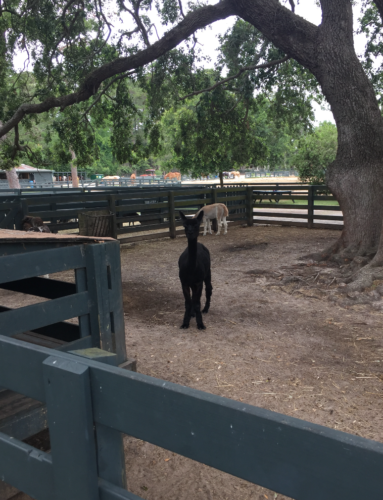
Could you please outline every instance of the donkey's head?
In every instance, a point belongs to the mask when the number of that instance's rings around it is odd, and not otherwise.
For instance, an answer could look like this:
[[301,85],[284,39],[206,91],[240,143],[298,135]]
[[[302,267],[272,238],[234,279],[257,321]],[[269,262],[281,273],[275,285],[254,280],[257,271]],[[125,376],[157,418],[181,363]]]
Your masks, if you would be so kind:
[[203,218],[203,211],[202,211],[194,218],[188,218],[180,211],[179,213],[182,220],[185,231],[186,236],[189,240],[198,238],[200,225]]

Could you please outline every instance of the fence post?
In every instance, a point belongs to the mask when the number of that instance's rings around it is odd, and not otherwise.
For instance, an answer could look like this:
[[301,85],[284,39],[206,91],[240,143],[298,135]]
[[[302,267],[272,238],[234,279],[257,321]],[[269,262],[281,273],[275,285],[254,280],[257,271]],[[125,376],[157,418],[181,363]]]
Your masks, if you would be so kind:
[[99,500],[96,448],[93,427],[93,416],[89,370],[86,365],[51,356],[43,362],[43,376],[45,388],[53,465],[53,476],[55,488],[55,500]]
[[109,195],[108,198],[109,209],[112,214],[113,214],[112,225],[112,237],[115,239],[117,239],[117,230],[116,215],[116,211],[115,196],[111,195]]
[[315,187],[313,186],[309,186],[308,191],[308,223],[307,227],[311,229],[313,228],[314,216],[314,195]]
[[112,241],[109,245],[116,245],[114,260],[110,254],[112,265],[108,265],[106,251],[107,245],[87,245],[85,249],[86,255],[86,265],[87,287],[90,299],[90,312],[89,316],[90,328],[92,339],[92,347],[98,347],[109,352],[116,352],[118,357],[118,362],[121,363],[126,360],[126,349],[125,344],[121,339],[123,340],[125,331],[123,322],[118,319],[123,318],[121,284],[121,278],[117,282],[117,275],[120,271],[120,264],[118,256],[118,243]]
[[253,190],[252,186],[247,186],[246,189],[246,205],[247,225],[250,227],[254,226],[253,225]]
[[175,213],[174,196],[174,192],[169,190],[168,194],[168,198],[169,218],[169,228],[170,238],[175,239],[176,237]]
[[[122,433],[101,424],[95,423],[96,435],[97,456],[98,470],[99,477],[121,488],[126,489],[125,460]],[[109,353],[97,348],[70,351],[68,352],[74,355],[115,366],[117,366],[117,357],[114,353]]]

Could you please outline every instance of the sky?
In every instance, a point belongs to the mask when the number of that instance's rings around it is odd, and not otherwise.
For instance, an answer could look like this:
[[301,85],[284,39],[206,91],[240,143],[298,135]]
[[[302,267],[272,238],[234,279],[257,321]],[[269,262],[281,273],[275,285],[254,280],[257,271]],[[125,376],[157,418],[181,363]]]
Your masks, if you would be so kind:
[[[211,58],[210,66],[213,66],[217,56],[217,51],[219,44],[218,39],[218,35],[226,32],[232,25],[235,19],[232,17],[225,20],[219,21],[204,30],[197,32],[198,41],[203,52]],[[296,0],[296,13],[316,25],[319,25],[321,21],[321,9],[316,5],[315,0]],[[317,103],[315,106],[315,114],[316,122],[329,121],[334,122],[333,116],[327,105],[320,107]],[[131,21],[130,15],[125,13],[122,17],[122,23],[115,19],[114,24],[115,28],[123,27],[126,31],[134,27]],[[363,54],[366,41],[364,36],[355,33],[354,41],[357,54]],[[357,20],[360,14],[360,10],[361,0],[356,0],[354,7],[354,16],[355,32],[356,28]],[[16,58],[15,65],[17,69],[22,69],[26,55],[19,54]],[[164,30],[158,21],[156,25],[160,38]],[[205,0],[205,3],[214,4],[218,2],[215,0]],[[151,42],[155,41],[157,38],[154,34],[151,38]],[[153,10],[150,17],[157,18]],[[186,13],[186,1],[183,0],[184,8]]]

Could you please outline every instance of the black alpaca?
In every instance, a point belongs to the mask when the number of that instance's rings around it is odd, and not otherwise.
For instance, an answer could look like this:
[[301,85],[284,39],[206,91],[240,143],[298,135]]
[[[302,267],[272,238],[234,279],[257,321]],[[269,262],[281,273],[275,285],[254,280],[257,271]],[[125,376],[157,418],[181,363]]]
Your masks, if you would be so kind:
[[[201,311],[201,297],[203,289],[203,282],[205,282],[206,294],[206,303],[202,312],[207,313],[209,309],[212,292],[211,276],[210,255],[209,250],[202,244],[197,242],[200,226],[203,216],[202,210],[197,217],[192,219],[187,219],[184,214],[180,211],[180,215],[183,221],[186,236],[188,240],[188,246],[179,258],[179,274],[185,299],[185,315],[181,328],[188,328],[191,316],[196,316],[197,325],[198,329],[205,329],[203,322]],[[190,288],[192,291],[192,297],[190,293]]]

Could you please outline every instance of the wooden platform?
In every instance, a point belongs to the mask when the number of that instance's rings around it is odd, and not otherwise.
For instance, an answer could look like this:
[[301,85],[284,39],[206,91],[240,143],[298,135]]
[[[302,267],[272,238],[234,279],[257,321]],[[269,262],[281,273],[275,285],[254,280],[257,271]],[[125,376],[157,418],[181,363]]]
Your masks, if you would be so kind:
[[21,231],[4,229],[0,229],[0,243],[7,243],[15,241],[18,242],[31,242],[36,241],[46,243],[53,242],[78,244],[85,243],[105,242],[110,241],[116,241],[112,238],[104,237],[96,237],[82,236],[70,234],[62,234],[46,233],[30,231]]

